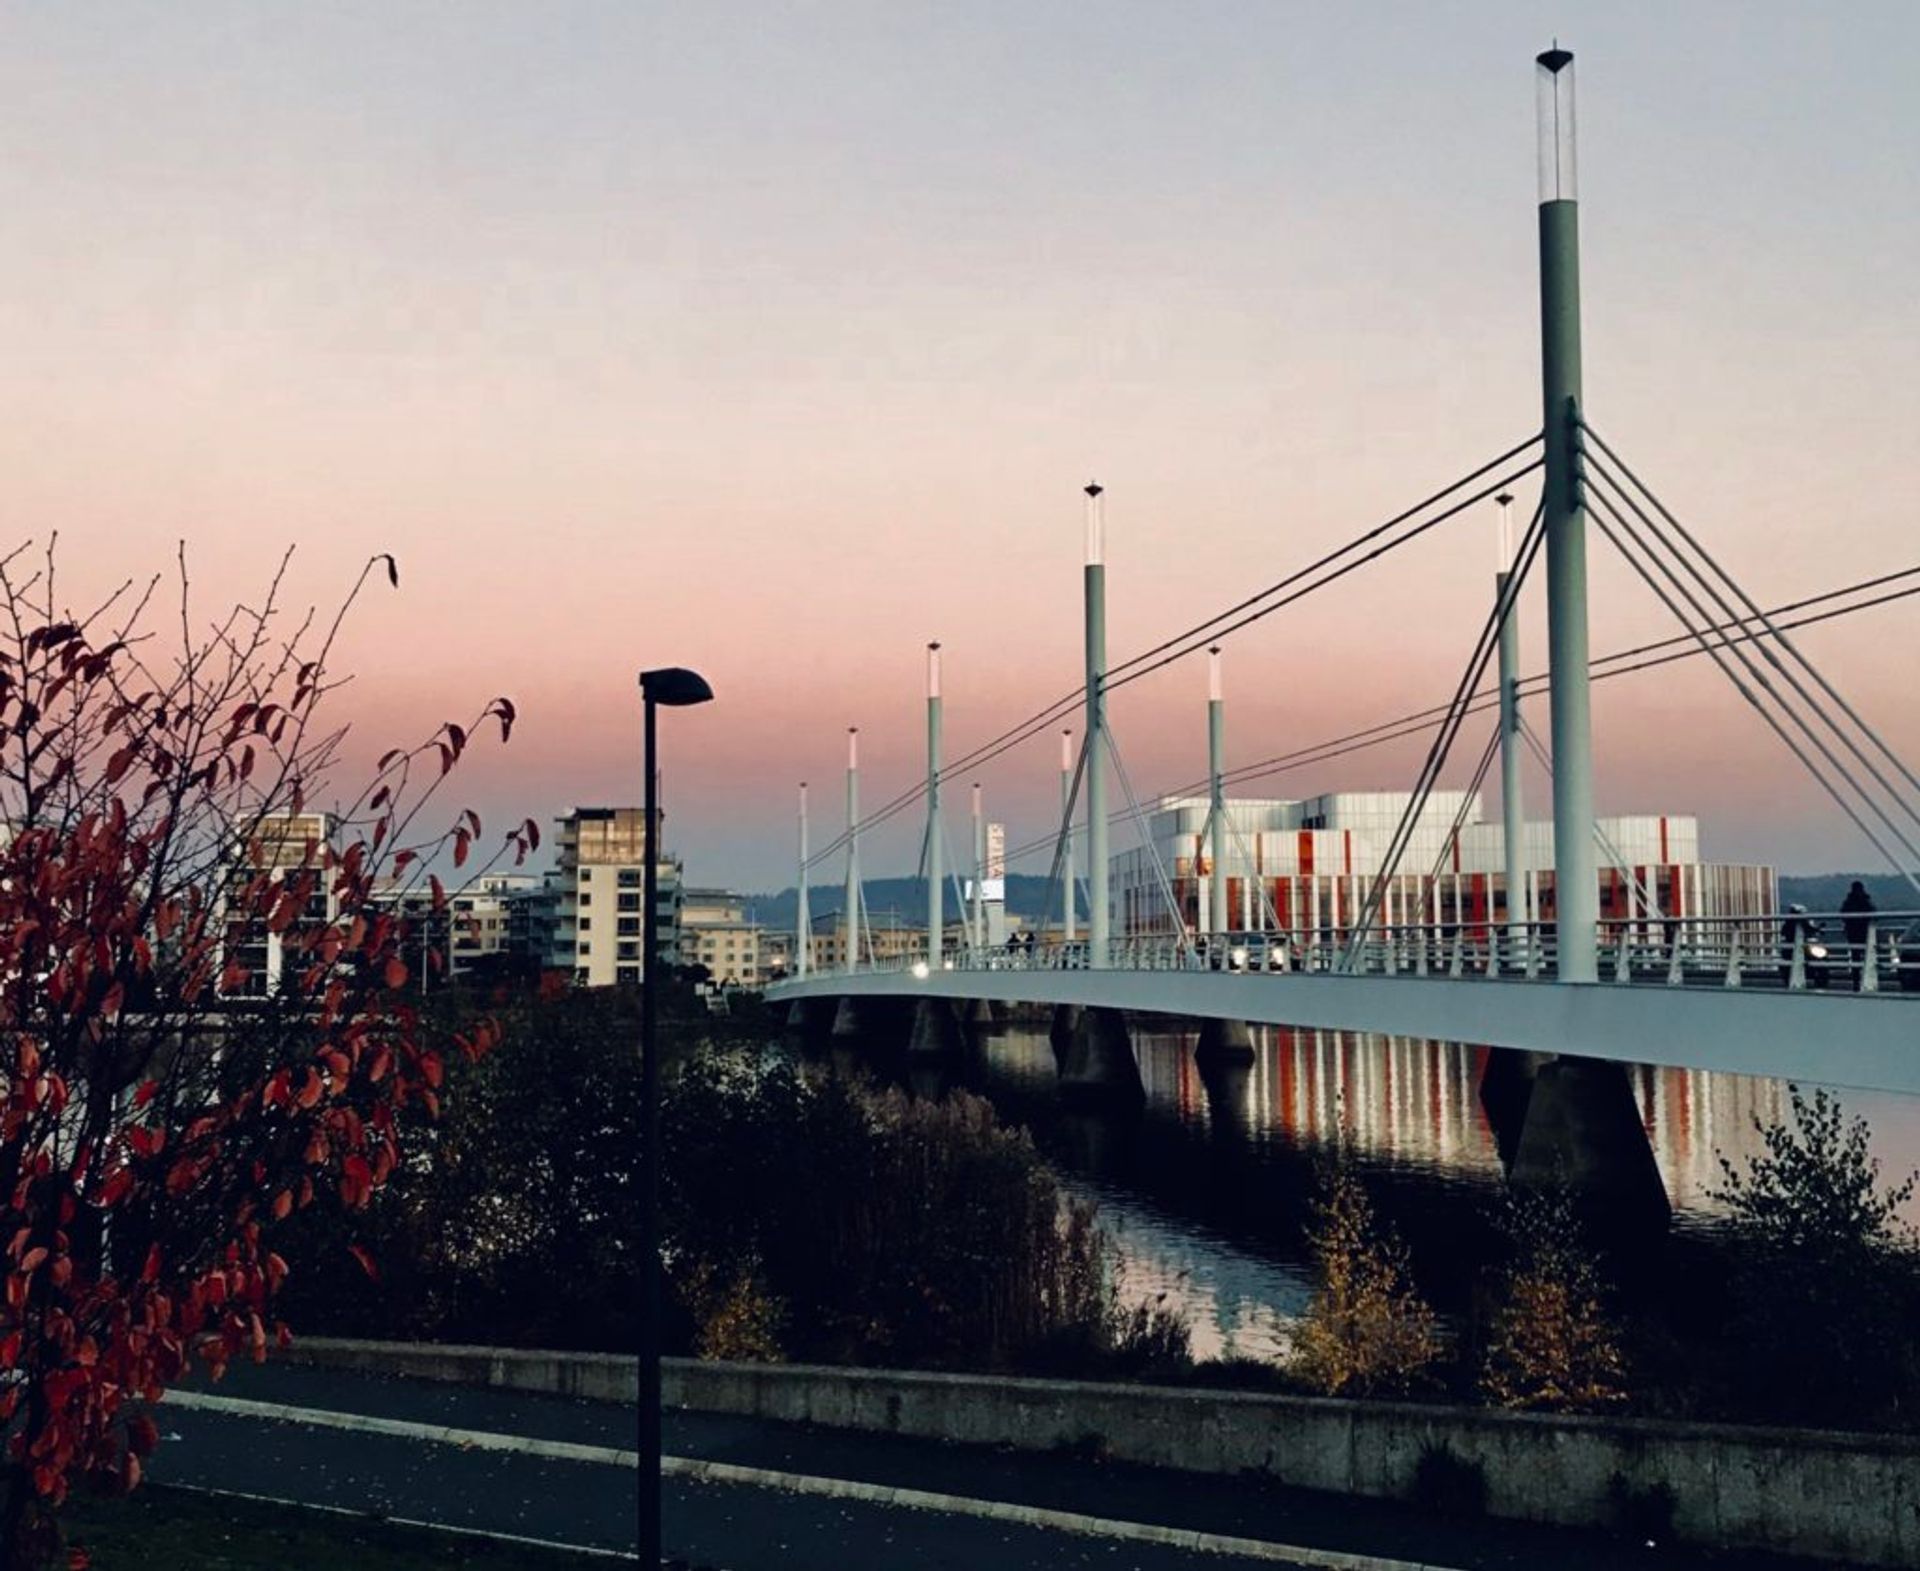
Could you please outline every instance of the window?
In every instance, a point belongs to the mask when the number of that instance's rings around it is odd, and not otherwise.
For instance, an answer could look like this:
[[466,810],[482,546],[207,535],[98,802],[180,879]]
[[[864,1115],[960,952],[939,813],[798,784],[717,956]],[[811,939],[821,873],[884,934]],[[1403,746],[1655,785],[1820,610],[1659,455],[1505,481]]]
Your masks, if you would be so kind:
[[641,898],[640,894],[622,892],[617,895],[617,906],[620,911],[627,911],[638,912],[641,908]]
[[637,916],[619,916],[617,920],[617,933],[623,936],[636,936],[640,934],[642,929],[641,919]]
[[638,985],[641,981],[641,967],[628,965],[616,967],[616,983],[620,985]]
[[579,920],[578,926],[581,931],[589,930],[591,926],[591,918],[584,917]]
[[623,889],[632,888],[640,888],[642,884],[642,870],[633,868],[623,868],[618,871],[617,878],[619,887]]
[[579,882],[587,882],[591,881],[593,874],[593,869],[590,867],[581,867],[577,870]]
[[620,941],[618,945],[617,958],[624,960],[631,960],[640,958],[640,947],[638,941]]
[[581,892],[578,897],[578,904],[582,906],[590,905],[592,897],[591,892]]
[[580,942],[577,947],[578,953],[583,956],[590,953],[590,942]]

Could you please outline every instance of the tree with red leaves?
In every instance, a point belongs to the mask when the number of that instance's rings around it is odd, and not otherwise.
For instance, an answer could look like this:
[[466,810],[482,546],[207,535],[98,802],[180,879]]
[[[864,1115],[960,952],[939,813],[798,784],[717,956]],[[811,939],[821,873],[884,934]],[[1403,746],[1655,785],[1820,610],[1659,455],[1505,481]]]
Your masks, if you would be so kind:
[[[346,734],[323,715],[342,679],[330,666],[346,616],[378,568],[398,587],[392,558],[374,557],[330,620],[287,611],[284,560],[263,601],[198,624],[182,552],[176,624],[153,625],[161,581],[126,585],[79,614],[60,600],[53,549],[35,558],[23,547],[0,559],[0,1200],[0,1417],[5,1439],[0,1565],[36,1567],[59,1552],[58,1508],[74,1484],[130,1490],[157,1438],[151,1405],[195,1366],[217,1377],[234,1358],[260,1359],[287,1334],[272,1306],[287,1267],[273,1248],[274,1226],[309,1206],[364,1207],[401,1160],[399,1112],[413,1103],[435,1113],[446,1054],[484,1052],[489,1029],[437,1042],[405,1000],[412,953],[397,906],[375,901],[376,888],[425,886],[437,911],[448,901],[432,864],[466,865],[482,824],[464,810],[430,831],[442,785],[484,720],[510,734],[514,706],[495,698],[469,726],[447,723],[421,746],[386,753],[363,791],[331,815],[313,810],[318,791],[333,788]],[[530,819],[505,836],[499,850],[522,860],[538,839]]]

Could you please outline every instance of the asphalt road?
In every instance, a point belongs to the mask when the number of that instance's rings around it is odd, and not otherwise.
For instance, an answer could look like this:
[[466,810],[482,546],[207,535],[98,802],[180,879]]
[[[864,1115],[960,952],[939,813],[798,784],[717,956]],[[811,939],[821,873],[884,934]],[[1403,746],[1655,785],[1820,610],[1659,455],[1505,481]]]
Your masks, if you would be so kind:
[[[1275,1486],[1260,1481],[1173,1473],[1049,1453],[1025,1453],[786,1425],[721,1415],[668,1413],[665,1449],[674,1456],[1052,1509],[1473,1571],[1756,1568],[1788,1565],[1770,1557],[1714,1556],[1529,1525],[1439,1519],[1403,1507]],[[295,1501],[595,1550],[631,1553],[635,1484],[630,1469],[607,1460],[560,1459],[401,1435],[354,1433],[301,1421],[201,1410],[172,1403],[158,1413],[164,1441],[149,1470],[156,1481]],[[1276,1562],[1124,1542],[955,1514],[810,1495],[770,1487],[669,1478],[663,1496],[663,1535],[670,1555],[722,1571],[801,1571],[805,1568],[1034,1568],[1087,1565],[1145,1571],[1228,1571]],[[615,1405],[271,1364],[237,1369],[214,1391],[221,1397],[614,1450],[632,1450],[632,1416]]]

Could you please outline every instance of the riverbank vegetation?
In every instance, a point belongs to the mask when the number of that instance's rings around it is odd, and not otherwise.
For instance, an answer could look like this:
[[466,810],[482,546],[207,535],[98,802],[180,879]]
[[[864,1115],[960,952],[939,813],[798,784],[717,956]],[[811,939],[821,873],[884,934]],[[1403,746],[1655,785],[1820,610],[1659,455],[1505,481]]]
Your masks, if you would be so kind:
[[[1433,1282],[1458,1283],[1462,1263],[1409,1249],[1393,1225],[1393,1189],[1374,1190],[1350,1151],[1325,1165],[1305,1228],[1315,1290],[1286,1362],[1196,1361],[1175,1306],[1128,1292],[1120,1258],[1094,1211],[1068,1194],[1029,1137],[965,1090],[921,1097],[769,1047],[769,1022],[751,1011],[711,1018],[687,992],[667,1004],[664,1203],[669,1346],[695,1356],[985,1370],[1478,1402],[1512,1408],[1908,1429],[1920,1412],[1920,1249],[1899,1219],[1909,1187],[1885,1182],[1868,1154],[1867,1131],[1823,1092],[1797,1093],[1759,1154],[1723,1174],[1723,1242],[1676,1241],[1630,1270],[1565,1194],[1504,1195],[1482,1222],[1498,1247],[1442,1298],[1428,1297]],[[462,1012],[485,1010],[500,1041],[484,1059],[449,1063],[444,1115],[408,1133],[409,1160],[363,1213],[302,1215],[281,1251],[292,1267],[284,1297],[289,1322],[306,1332],[601,1350],[631,1346],[638,1262],[633,1159],[639,1143],[636,999],[628,992],[525,987],[476,997],[451,989],[433,1006],[455,1030]],[[382,1273],[373,1285],[347,1247],[349,1219]]]
[[[931,1101],[793,1062],[765,1046],[764,1023],[750,1014],[711,1018],[681,995],[669,1007],[662,1120],[667,1329],[670,1350],[703,1356],[1116,1375],[1175,1367],[1187,1361],[1184,1328],[1157,1306],[1121,1307],[1119,1264],[1090,1207],[1069,1200],[1025,1133],[1002,1125],[986,1102],[959,1092]],[[285,1244],[289,1321],[314,1333],[597,1350],[630,1348],[638,1280],[634,1156],[640,1140],[637,1002],[630,993],[560,989],[493,994],[484,1003],[500,1041],[484,1060],[450,1065],[444,1116],[418,1131],[414,1158],[352,1226],[381,1272],[373,1287],[348,1246],[347,1219],[316,1212]],[[454,1012],[478,1004],[450,994],[437,1007]]]

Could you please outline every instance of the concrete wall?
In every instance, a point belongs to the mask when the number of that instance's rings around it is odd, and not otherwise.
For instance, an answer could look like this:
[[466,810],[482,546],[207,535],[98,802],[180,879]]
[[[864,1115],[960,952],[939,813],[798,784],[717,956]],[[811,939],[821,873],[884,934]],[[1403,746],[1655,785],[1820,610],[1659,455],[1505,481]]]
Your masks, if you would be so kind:
[[637,1370],[634,1358],[620,1355],[302,1336],[288,1352],[273,1355],[289,1362],[461,1384],[564,1395],[583,1399],[631,1403],[637,1400]]
[[[1614,1522],[1613,1480],[1643,1492],[1663,1485],[1674,1493],[1674,1525],[1682,1538],[1702,1545],[1761,1548],[1867,1565],[1920,1566],[1920,1439],[1606,1418],[1576,1418],[1427,1405],[896,1371],[670,1360],[665,1372],[665,1399],[672,1406],[1037,1450],[1093,1442],[1116,1460],[1211,1473],[1258,1472],[1290,1485],[1365,1496],[1407,1498],[1423,1451],[1434,1446],[1483,1468],[1491,1514],[1577,1527]],[[633,1361],[608,1356],[302,1339],[293,1355],[314,1362],[480,1384],[631,1401],[636,1390]]]

